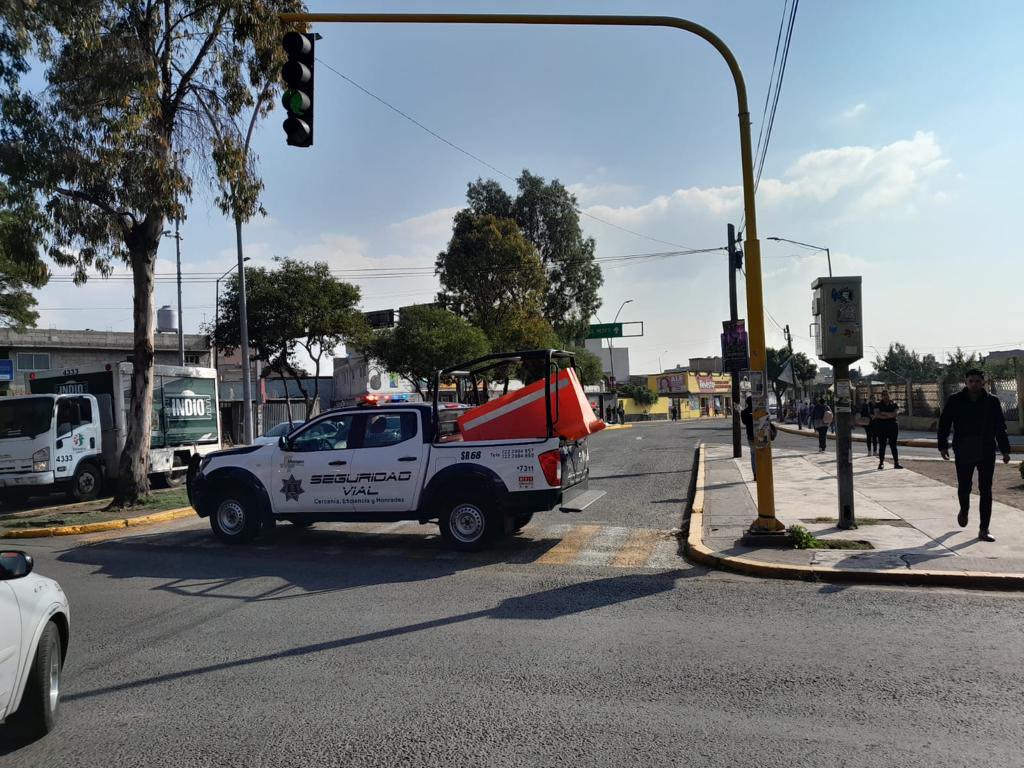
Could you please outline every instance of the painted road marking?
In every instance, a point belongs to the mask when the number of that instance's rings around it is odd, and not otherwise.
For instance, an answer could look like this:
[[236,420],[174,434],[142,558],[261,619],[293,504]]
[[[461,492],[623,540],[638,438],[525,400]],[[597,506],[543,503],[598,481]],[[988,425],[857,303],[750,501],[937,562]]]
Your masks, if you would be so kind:
[[552,565],[568,564],[574,562],[581,549],[595,537],[602,528],[597,525],[580,525],[571,527],[569,531],[563,536],[561,542],[535,561],[539,564]]
[[653,552],[654,548],[664,535],[661,531],[646,529],[636,529],[631,532],[628,539],[618,552],[612,562],[612,567],[627,568],[643,567],[647,562]]

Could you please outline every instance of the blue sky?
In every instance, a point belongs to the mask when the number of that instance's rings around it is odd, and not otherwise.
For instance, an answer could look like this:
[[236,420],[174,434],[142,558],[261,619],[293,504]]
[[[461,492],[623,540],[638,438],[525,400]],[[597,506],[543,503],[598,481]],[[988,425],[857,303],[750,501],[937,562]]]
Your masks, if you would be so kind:
[[[1015,40],[1024,24],[1024,6],[1010,2],[804,2],[799,7],[784,84],[758,197],[766,307],[778,323],[791,325],[796,348],[813,352],[808,336],[811,280],[826,272],[823,256],[763,240],[772,234],[831,247],[835,273],[864,276],[866,343],[880,347],[897,340],[940,357],[956,344],[981,350],[1024,346],[1024,254],[1012,228],[1023,196],[1010,185],[1024,173],[1020,133],[1024,72]],[[700,248],[724,245],[726,222],[739,223],[739,156],[735,96],[725,64],[705,42],[676,30],[572,28],[319,25],[318,57],[461,147],[513,177],[524,167],[574,188],[585,212],[656,239]],[[244,239],[255,264],[280,254],[329,261],[335,269],[430,267],[450,235],[451,214],[464,203],[465,183],[480,176],[510,181],[424,132],[320,65],[316,75],[316,147],[302,150],[285,146],[279,109],[261,126],[256,143],[264,175],[269,218],[247,226]],[[713,254],[651,261],[606,271],[599,318],[607,321],[623,299],[634,298],[620,319],[645,321],[646,336],[630,341],[633,373],[716,352],[721,320],[728,316],[725,257]],[[494,2],[310,3],[311,10],[518,11],[680,15],[711,27],[734,50],[746,77],[756,142],[784,2]],[[128,285],[95,280],[81,288],[56,284],[41,291],[42,326],[130,329]],[[224,272],[234,261],[234,230],[212,206],[212,193],[199,187],[182,230],[185,271]],[[430,300],[435,284],[428,274],[361,281],[366,310]],[[583,218],[601,256],[663,251],[669,246]],[[183,312],[189,332],[213,314],[214,285],[188,284]],[[158,272],[173,270],[173,241],[166,242]],[[174,285],[161,282],[156,303],[174,303]],[[769,318],[768,344],[781,346],[782,336]]]

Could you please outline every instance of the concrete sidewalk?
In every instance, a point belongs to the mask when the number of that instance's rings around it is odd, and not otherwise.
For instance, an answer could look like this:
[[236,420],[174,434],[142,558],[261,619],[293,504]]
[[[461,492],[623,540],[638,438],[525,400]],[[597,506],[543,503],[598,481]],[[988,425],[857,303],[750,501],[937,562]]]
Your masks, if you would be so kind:
[[991,526],[996,543],[978,541],[977,495],[972,497],[971,521],[964,530],[956,524],[957,501],[955,488],[907,470],[877,470],[876,458],[866,456],[854,458],[855,515],[862,522],[856,530],[847,531],[836,528],[837,504],[836,464],[834,455],[783,449],[773,450],[777,518],[788,527],[798,523],[818,537],[870,541],[873,550],[792,549],[744,547],[738,542],[756,516],[756,489],[745,447],[743,458],[733,459],[730,445],[703,445],[686,551],[698,561],[754,575],[833,580],[1024,588],[1024,511],[995,501]]
[[[937,436],[935,432],[929,432],[913,430],[905,430],[900,428],[897,444],[912,447],[928,447],[937,448]],[[775,422],[779,431],[817,438],[817,432],[809,427],[799,428],[796,424]],[[1024,453],[1024,435],[1016,435],[1012,434],[1008,436],[1011,446],[1011,452],[1016,453],[1020,452]],[[853,441],[867,442],[863,427],[855,427],[852,435]],[[829,440],[835,440],[835,433],[829,432],[827,436]]]

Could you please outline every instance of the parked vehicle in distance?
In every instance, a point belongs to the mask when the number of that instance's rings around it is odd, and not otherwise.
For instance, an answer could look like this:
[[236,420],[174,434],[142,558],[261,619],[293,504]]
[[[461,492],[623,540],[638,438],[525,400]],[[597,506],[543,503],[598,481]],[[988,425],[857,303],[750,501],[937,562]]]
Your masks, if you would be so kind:
[[67,599],[59,584],[55,580],[33,573],[33,560],[27,553],[15,550],[2,550],[0,554],[0,722],[6,721],[24,734],[34,736],[50,732],[58,723],[62,672],[68,646],[70,627],[70,613]]
[[[117,479],[127,434],[127,412],[130,405],[132,363],[122,362],[89,368],[66,369],[60,373],[36,376],[29,381],[30,395],[0,398],[0,500],[13,504],[31,495],[43,495],[62,490],[74,501],[87,501],[99,495],[105,483]],[[216,373],[214,369],[157,365],[154,369],[154,388],[149,471],[157,482],[168,487],[184,483],[190,456],[205,454],[221,448]]]
[[288,434],[302,425],[304,422],[300,421],[286,422],[288,421],[277,424],[262,435],[253,439],[252,444],[256,445],[275,444],[279,441],[279,438]]

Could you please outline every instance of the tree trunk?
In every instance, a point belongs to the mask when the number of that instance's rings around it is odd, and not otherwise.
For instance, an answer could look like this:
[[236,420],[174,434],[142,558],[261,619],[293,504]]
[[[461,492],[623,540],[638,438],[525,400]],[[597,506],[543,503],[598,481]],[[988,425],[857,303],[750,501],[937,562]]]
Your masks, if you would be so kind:
[[[149,462],[152,425],[155,350],[154,343],[154,274],[158,236],[148,237],[146,233],[134,238],[135,242],[129,243],[134,288],[133,309],[134,343],[132,359],[133,370],[126,422],[127,433],[124,448],[119,461],[119,480],[112,507],[134,506],[149,493]],[[162,229],[162,219],[155,227],[149,217],[140,227],[158,232]]]

